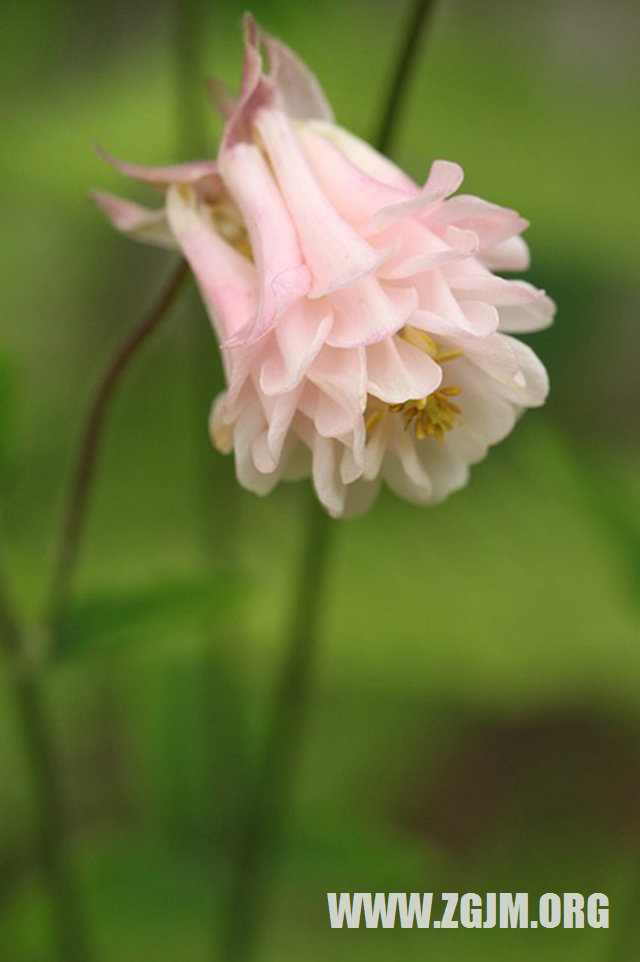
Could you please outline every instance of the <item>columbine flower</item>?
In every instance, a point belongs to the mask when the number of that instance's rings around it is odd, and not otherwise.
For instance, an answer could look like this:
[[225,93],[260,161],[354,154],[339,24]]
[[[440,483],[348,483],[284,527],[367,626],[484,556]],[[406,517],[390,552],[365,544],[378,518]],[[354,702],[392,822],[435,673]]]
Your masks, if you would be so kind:
[[[492,272],[526,269],[529,249],[519,235],[528,224],[517,213],[466,194],[454,196],[464,177],[458,164],[438,160],[422,188],[361,140],[337,126],[317,80],[287,46],[263,33],[246,17],[243,87],[237,100],[216,85],[212,92],[227,121],[217,161],[162,168],[141,168],[113,161],[121,171],[164,191],[165,205],[155,212],[101,193],[95,197],[117,227],[146,241],[179,248],[190,263],[219,338],[229,387],[213,404],[211,434],[219,450],[235,452],[238,479],[248,489],[264,495],[280,480],[312,476],[319,499],[333,516],[362,512],[372,502],[382,479],[398,494],[420,504],[435,503],[467,482],[470,466],[509,433],[522,409],[543,404],[548,388],[545,370],[531,349],[508,334],[537,330],[550,324],[555,306],[545,294],[522,281],[506,280]],[[269,56],[269,74],[263,72],[261,43]]]

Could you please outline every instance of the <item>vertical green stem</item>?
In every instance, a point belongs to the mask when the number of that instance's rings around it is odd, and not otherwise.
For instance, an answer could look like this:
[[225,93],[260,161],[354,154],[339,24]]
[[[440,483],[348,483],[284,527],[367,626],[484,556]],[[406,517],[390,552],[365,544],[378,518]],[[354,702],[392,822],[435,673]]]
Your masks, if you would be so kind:
[[64,808],[52,731],[52,721],[49,715],[41,672],[35,660],[27,657],[27,640],[14,613],[0,571],[0,637],[5,652],[23,744],[26,765],[33,789],[37,861],[49,895],[55,957],[60,962],[91,962],[94,956],[91,950],[81,899],[65,849]]
[[281,827],[288,814],[287,810],[300,747],[304,737],[312,686],[312,675],[325,594],[330,537],[334,525],[311,493],[308,522],[285,655],[257,779],[247,803],[247,810],[236,856],[230,903],[225,921],[223,955],[224,962],[243,962],[254,958],[257,941],[261,933],[268,889],[265,884],[268,864],[278,842]]
[[420,42],[429,17],[435,6],[435,0],[416,0],[411,8],[404,36],[392,74],[392,78],[378,133],[374,140],[377,150],[389,154],[399,123],[401,112],[412,70],[415,64]]
[[35,813],[36,839],[38,860],[50,897],[56,957],[60,962],[88,962],[95,958],[90,939],[80,891],[66,852],[64,806],[52,730],[52,720],[48,708],[43,678],[35,665],[28,666],[23,663],[16,675],[14,690],[23,741],[24,753],[33,787],[36,809]]

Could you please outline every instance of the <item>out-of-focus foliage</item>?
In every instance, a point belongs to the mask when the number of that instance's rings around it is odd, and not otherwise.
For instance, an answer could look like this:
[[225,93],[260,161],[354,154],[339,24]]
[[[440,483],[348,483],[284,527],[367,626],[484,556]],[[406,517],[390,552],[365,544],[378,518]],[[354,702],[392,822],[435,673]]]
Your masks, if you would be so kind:
[[[422,511],[385,496],[369,517],[339,526],[308,738],[273,900],[264,961],[292,958],[482,960],[597,960],[607,957],[620,930],[572,932],[335,933],[327,927],[325,891],[605,891],[619,920],[632,894],[640,854],[640,665],[638,597],[638,384],[637,159],[640,146],[636,3],[441,0],[412,88],[395,157],[419,179],[436,156],[461,161],[467,173],[465,189],[518,209],[531,220],[532,278],[558,300],[558,322],[534,341],[551,374],[552,394],[546,410],[528,415],[508,442],[474,470],[472,484],[437,510]],[[298,488],[282,488],[263,501],[244,494],[229,504],[230,463],[210,454],[205,409],[220,380],[214,342],[194,304],[183,302],[133,369],[114,406],[86,538],[66,653],[51,678],[50,691],[68,800],[70,838],[104,960],[193,962],[205,958],[225,901],[230,837],[248,769],[261,745],[269,695],[279,662],[302,526]],[[36,7],[5,5],[0,16],[3,37],[0,158],[3,188],[1,356],[20,379],[20,419],[11,414],[0,369],[0,466],[7,436],[12,460],[2,504],[8,574],[21,610],[32,620],[40,608],[66,478],[91,385],[116,343],[144,309],[166,266],[165,256],[112,234],[85,197],[94,185],[148,200],[153,195],[124,181],[91,151],[94,140],[124,159],[155,163],[187,158],[183,80],[202,63],[235,87],[241,70],[240,7],[235,4],[87,4],[40,0]],[[253,12],[314,66],[343,124],[366,137],[373,129],[403,24],[387,3],[328,0],[317,6],[260,0]],[[46,958],[47,912],[31,860],[29,795],[5,675],[0,676],[0,950],[13,962]],[[187,8],[202,19],[194,62],[178,57],[175,32]],[[192,138],[215,145],[219,124],[212,118]]]

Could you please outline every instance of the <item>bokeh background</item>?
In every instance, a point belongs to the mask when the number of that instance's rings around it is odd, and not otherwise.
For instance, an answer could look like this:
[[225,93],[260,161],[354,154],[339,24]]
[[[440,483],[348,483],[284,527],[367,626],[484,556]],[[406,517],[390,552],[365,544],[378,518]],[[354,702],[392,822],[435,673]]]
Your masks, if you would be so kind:
[[[421,180],[435,157],[458,160],[466,170],[466,190],[519,210],[531,220],[532,279],[559,303],[556,326],[531,340],[551,372],[552,395],[544,411],[528,413],[511,438],[474,469],[471,485],[435,510],[418,509],[385,495],[367,517],[337,526],[305,745],[272,885],[261,959],[412,960],[628,960],[640,944],[632,919],[640,880],[640,534],[638,189],[640,89],[637,52],[640,10],[633,0],[440,0],[414,77],[393,156]],[[206,411],[221,382],[215,343],[192,290],[135,363],[117,399],[110,421],[65,643],[48,679],[49,704],[65,791],[68,842],[101,961],[108,962],[194,962],[213,957],[230,875],[230,842],[242,793],[253,774],[280,660],[304,525],[304,491],[284,486],[264,501],[235,489],[231,462],[209,450]],[[168,270],[168,256],[114,235],[86,196],[96,186],[148,201],[150,196],[105,165],[91,148],[94,142],[131,161],[159,163],[214,153],[220,126],[207,107],[202,78],[212,73],[237,86],[241,66],[241,6],[228,0],[90,4],[76,0],[3,5],[0,108],[2,185],[0,379],[3,563],[21,613],[35,625],[42,608],[64,493],[91,388],[115,346],[146,308]],[[326,891],[605,891],[612,905],[609,931],[335,932],[328,927]],[[404,4],[351,0],[298,4],[255,0],[254,15],[301,54],[321,78],[341,124],[366,137],[374,133],[405,19]],[[0,956],[3,962],[49,962],[48,902],[33,857],[33,805],[7,668],[0,670]]]

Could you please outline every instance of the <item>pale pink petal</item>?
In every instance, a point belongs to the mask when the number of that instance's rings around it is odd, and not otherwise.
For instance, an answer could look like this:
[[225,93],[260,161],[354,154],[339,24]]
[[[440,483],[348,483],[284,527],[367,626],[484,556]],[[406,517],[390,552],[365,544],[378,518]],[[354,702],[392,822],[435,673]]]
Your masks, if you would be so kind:
[[400,497],[412,503],[423,505],[430,503],[432,495],[431,485],[427,475],[421,483],[417,483],[408,476],[401,461],[393,447],[387,453],[382,466],[382,476],[385,482],[392,491]]
[[301,120],[314,119],[333,121],[333,112],[316,77],[297,55],[282,42],[266,33],[262,33],[262,41],[269,57],[270,71],[269,76],[276,88],[278,105],[290,116]]
[[402,280],[434,269],[453,260],[465,259],[474,252],[477,246],[475,235],[468,233],[453,237],[454,243],[450,243],[435,234],[425,225],[414,219],[405,219],[401,224],[388,228],[370,240],[378,246],[382,243],[388,250],[399,237],[402,243],[399,248],[379,270],[378,277],[391,280]]
[[533,407],[542,405],[547,398],[549,384],[546,370],[532,350],[526,345],[514,338],[502,334],[498,334],[484,341],[476,342],[466,354],[476,367],[491,377],[495,383],[494,390],[498,390],[501,395],[519,406]]
[[337,444],[334,440],[318,435],[310,421],[302,415],[297,425],[297,432],[312,453],[312,476],[314,487],[319,499],[332,517],[339,517],[343,511],[345,496],[345,487],[340,481],[337,463]]
[[241,485],[259,495],[265,495],[270,492],[279,480],[278,472],[264,473],[257,469],[254,458],[254,444],[263,431],[265,426],[264,415],[257,400],[252,405],[248,405],[244,408],[240,417],[234,427],[234,443],[236,474]]
[[501,270],[505,271],[526,270],[530,265],[530,254],[528,246],[522,237],[516,235],[491,246],[485,247],[479,257],[482,263],[491,270]]
[[312,362],[324,344],[332,324],[331,314],[324,315],[320,305],[310,302],[295,307],[282,317],[265,348],[260,370],[260,388],[267,395],[275,395],[290,391],[297,386]]
[[407,400],[424,398],[437,389],[442,379],[442,369],[429,355],[400,338],[389,338],[367,347],[368,392],[380,400],[390,404],[401,403]]
[[241,92],[226,124],[219,153],[223,153],[238,142],[253,143],[253,121],[257,110],[264,106],[273,106],[276,94],[273,83],[263,75],[260,47],[260,30],[250,14],[245,14],[243,22],[245,48]]
[[325,195],[341,216],[352,225],[358,228],[369,222],[376,212],[383,208],[417,195],[418,189],[412,185],[410,193],[377,180],[356,165],[325,136],[318,133],[314,125],[306,124],[300,127],[298,135],[306,157]]
[[[452,292],[451,288],[443,276],[444,267],[412,278],[411,282],[415,287],[419,296],[419,308],[411,318],[411,325],[430,333],[448,336],[459,333],[477,337],[482,337],[494,330],[497,324],[497,316],[494,312],[471,305],[466,311]],[[470,303],[471,297],[465,293],[464,301]],[[445,266],[450,268],[451,262]]]
[[455,191],[461,185],[464,175],[462,169],[458,164],[440,160],[434,162],[428,179],[418,196],[388,206],[378,211],[366,227],[366,233],[376,232],[407,216],[423,212],[424,216],[428,217],[428,208]]
[[548,327],[552,322],[556,310],[556,306],[552,299],[543,291],[535,288],[524,281],[519,281],[519,286],[528,288],[532,296],[530,300],[521,304],[503,306],[499,307],[500,325],[500,330],[507,333],[523,333],[537,331]]
[[352,443],[345,446],[340,463],[340,479],[346,485],[351,485],[362,476],[365,464],[365,455],[367,435],[363,420],[361,419],[349,436]]
[[101,191],[94,191],[90,193],[91,198],[109,219],[113,226],[137,240],[174,250],[178,246],[168,226],[165,210],[152,210]]
[[381,419],[371,432],[367,440],[364,456],[364,460],[363,479],[367,481],[373,481],[379,476],[389,440],[389,436],[393,426],[391,417],[388,416]]
[[258,311],[249,328],[239,330],[237,340],[249,341],[260,338],[291,305],[308,293],[310,285],[309,269],[302,263],[302,255],[293,223],[262,154],[256,146],[239,143],[221,155],[220,168],[225,184],[240,210],[249,235],[260,284],[260,299]]
[[489,248],[515,235],[522,233],[528,226],[528,222],[515,211],[485,201],[471,195],[459,195],[446,201],[435,210],[428,212],[428,221],[430,225],[454,225],[459,228],[471,230],[479,236],[481,249]]
[[261,110],[256,119],[256,124],[296,228],[305,259],[313,278],[313,286],[309,296],[319,297],[350,284],[375,270],[387,256],[373,249],[340,217],[324,195],[303,153],[289,120],[285,115],[273,110]]
[[309,381],[307,381],[299,402],[299,409],[312,421],[317,434],[324,438],[337,438],[353,430],[355,423],[361,416],[361,412],[357,409],[350,408],[324,392]]
[[268,450],[275,464],[282,455],[283,448],[295,416],[299,409],[299,401],[302,388],[298,388],[286,394],[281,395],[274,399],[274,404],[269,416],[269,424],[267,438]]
[[125,175],[158,188],[164,189],[172,184],[191,185],[204,180],[212,189],[219,184],[219,178],[217,164],[213,161],[207,161],[191,162],[167,166],[152,167],[121,162],[97,145],[96,150],[104,160]]
[[334,322],[330,333],[327,337],[327,344],[334,347],[349,348],[374,343],[397,331],[412,317],[418,306],[417,293],[411,288],[398,288],[386,287],[373,276],[362,278],[351,285],[334,292],[326,301],[333,311]]
[[[454,492],[465,486],[468,482],[470,473],[469,468],[470,460],[463,456],[460,449],[454,445],[455,437],[461,430],[461,426],[457,424],[454,429],[447,434],[443,443],[439,444],[430,439],[424,444],[416,444],[417,455],[428,473],[431,487],[429,504],[437,504]],[[487,453],[485,447],[483,453]]]
[[[326,347],[314,360],[308,371],[308,380],[335,403],[344,412],[340,416],[340,425],[336,423],[332,435],[338,437],[353,429],[361,422],[367,399],[367,376],[364,347],[348,351]],[[329,413],[330,407],[325,405],[325,410]],[[327,433],[324,429],[320,433]]]
[[308,126],[331,142],[355,165],[375,180],[411,194],[415,193],[419,189],[415,182],[390,160],[385,157],[364,141],[339,126],[321,121],[311,121]]
[[207,206],[200,201],[192,190],[170,186],[167,197],[167,214],[170,227],[193,271],[212,319],[223,341],[231,337],[253,317],[257,308],[257,279],[254,265],[219,236]]

